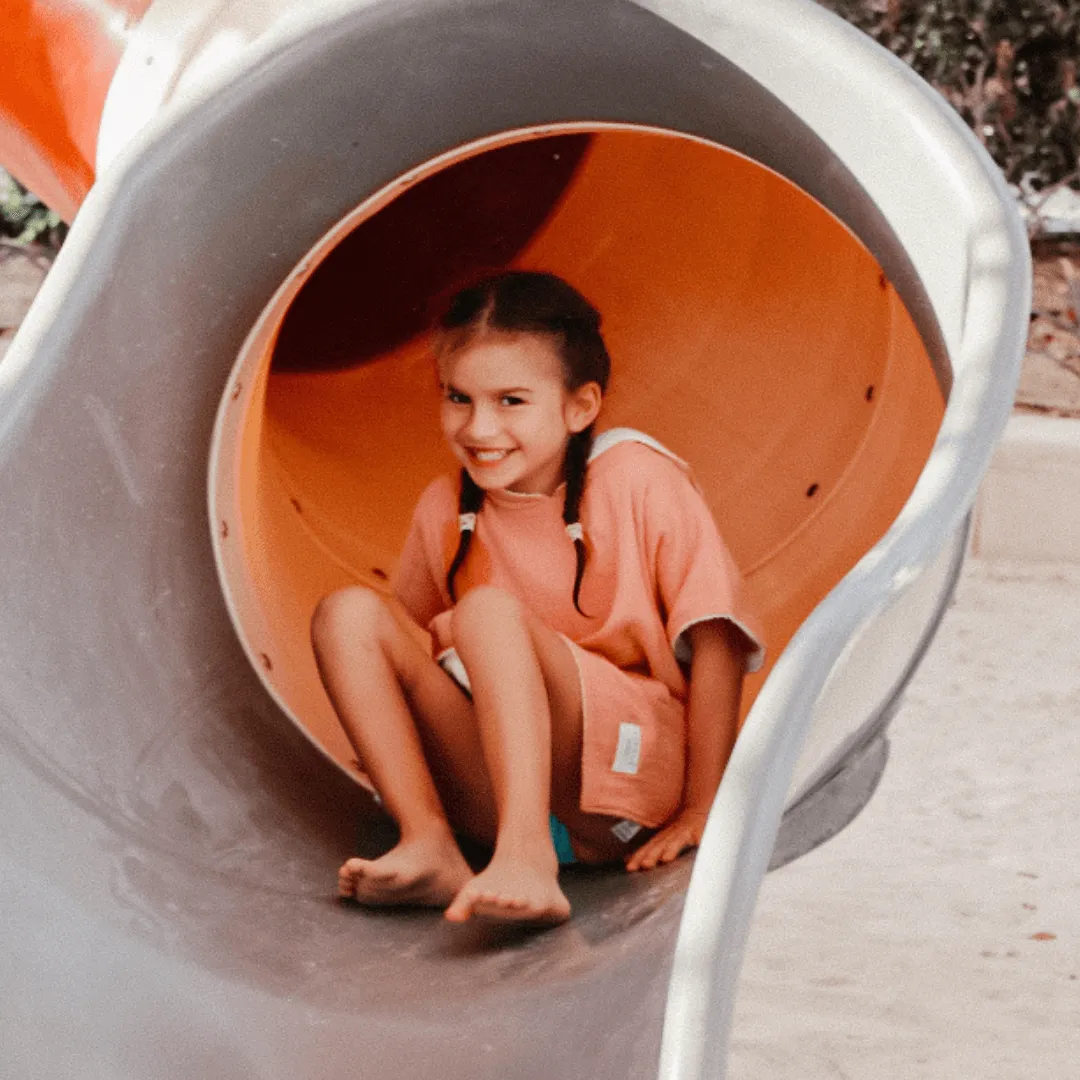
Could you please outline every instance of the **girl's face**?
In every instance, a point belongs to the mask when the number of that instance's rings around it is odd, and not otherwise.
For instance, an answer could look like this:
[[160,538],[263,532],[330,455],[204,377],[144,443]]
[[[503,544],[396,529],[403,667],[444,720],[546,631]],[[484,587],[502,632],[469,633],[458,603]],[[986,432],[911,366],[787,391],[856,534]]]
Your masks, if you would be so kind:
[[542,335],[489,333],[440,358],[439,374],[442,393],[441,420],[443,433],[458,460],[481,489],[552,494],[562,481],[567,439],[593,422],[600,408],[601,392],[598,383],[588,383],[574,391],[565,390],[563,364],[552,339]]

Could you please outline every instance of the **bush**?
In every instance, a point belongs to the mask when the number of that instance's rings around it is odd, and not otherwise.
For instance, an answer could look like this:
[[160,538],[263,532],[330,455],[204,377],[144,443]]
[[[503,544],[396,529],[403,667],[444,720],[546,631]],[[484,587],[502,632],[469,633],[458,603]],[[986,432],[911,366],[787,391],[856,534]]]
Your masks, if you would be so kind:
[[0,168],[0,236],[10,238],[20,244],[40,244],[55,249],[59,248],[67,231],[67,227],[58,215]]
[[1080,88],[1077,84],[1077,63],[1080,56],[1080,0],[818,0],[824,5],[867,33],[907,63],[944,95],[970,126],[1012,183],[1036,203],[1053,188],[1066,184],[1080,189],[1077,178],[1080,152]]

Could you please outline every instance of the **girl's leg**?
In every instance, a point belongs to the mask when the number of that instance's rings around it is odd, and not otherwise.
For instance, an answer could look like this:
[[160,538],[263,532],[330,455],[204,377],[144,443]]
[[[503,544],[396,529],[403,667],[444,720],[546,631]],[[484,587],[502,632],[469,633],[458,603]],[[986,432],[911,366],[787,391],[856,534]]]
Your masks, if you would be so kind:
[[517,921],[560,921],[569,916],[569,905],[557,882],[558,865],[550,834],[549,816],[553,803],[576,806],[580,793],[582,703],[577,665],[565,640],[533,616],[512,595],[491,587],[471,590],[454,609],[453,642],[470,676],[475,714],[498,818],[494,855],[487,868],[465,885],[445,914],[453,921],[464,921],[474,914]]
[[[466,774],[471,782],[469,792],[452,783],[447,791],[456,826],[494,838],[494,805],[486,779],[470,703],[450,678],[435,664],[377,592],[349,587],[322,600],[312,621],[312,639],[320,675],[347,734],[401,832],[400,843],[378,860],[348,859],[339,872],[340,892],[368,903],[418,903],[445,907],[472,875],[454,840],[443,801],[428,762],[450,777]],[[432,721],[420,733],[413,712]]]
[[[461,894],[450,918],[466,918],[474,912],[515,920],[561,920],[570,909],[556,881],[557,867],[548,829],[548,807],[591,843],[595,831],[600,859],[619,854],[604,820],[579,812],[582,706],[577,666],[568,644],[507,594],[493,588],[471,590],[455,610],[455,640],[485,714],[482,722],[468,699],[414,638],[407,620],[374,591],[350,587],[325,599],[317,611],[311,630],[320,672],[347,734],[390,811],[402,827],[402,844],[377,861],[350,859],[342,868],[342,891],[371,903],[444,903],[447,859],[446,821],[476,839],[497,845],[497,856],[481,877],[482,889]],[[432,837],[435,843],[407,842],[407,836]],[[519,774],[517,765],[530,760],[532,766]],[[520,875],[514,865],[535,868]],[[506,809],[502,825],[496,807]],[[459,874],[463,864],[450,859]]]

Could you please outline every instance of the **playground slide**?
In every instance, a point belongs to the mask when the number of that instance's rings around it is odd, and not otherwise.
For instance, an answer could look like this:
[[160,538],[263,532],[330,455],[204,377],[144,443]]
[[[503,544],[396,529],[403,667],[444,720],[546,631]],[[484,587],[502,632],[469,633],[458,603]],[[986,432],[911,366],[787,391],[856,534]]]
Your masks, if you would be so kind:
[[[963,558],[967,512],[1009,410],[1029,312],[1027,243],[992,164],[948,108],[903,66],[809,1],[483,0],[155,3],[14,4],[4,27],[36,32],[39,61],[0,79],[0,155],[29,182],[83,201],[68,241],[0,371],[0,553],[0,900],[5,996],[0,1027],[5,1076],[318,1077],[345,1070],[363,1077],[720,1078],[741,953],[762,874],[839,830],[868,799],[885,760],[884,728],[943,611]],[[348,580],[386,587],[417,491],[445,463],[425,394],[430,368],[421,333],[428,302],[479,267],[546,266],[581,286],[603,311],[616,374],[605,422],[643,428],[692,461],[768,629],[769,665],[747,683],[745,722],[697,857],[648,875],[567,872],[574,920],[547,935],[444,925],[436,913],[373,913],[339,907],[331,886],[342,851],[385,843],[386,824],[363,787],[316,679],[306,629],[317,596]],[[51,53],[96,59],[81,99]],[[97,156],[94,186],[76,165]]]

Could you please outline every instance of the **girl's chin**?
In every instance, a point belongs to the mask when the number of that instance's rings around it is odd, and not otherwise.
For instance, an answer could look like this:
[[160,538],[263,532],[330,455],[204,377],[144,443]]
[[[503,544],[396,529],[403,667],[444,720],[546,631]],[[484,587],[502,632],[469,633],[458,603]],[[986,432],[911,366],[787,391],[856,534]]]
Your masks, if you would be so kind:
[[535,486],[533,478],[523,474],[515,467],[507,468],[508,459],[486,466],[467,458],[461,462],[475,484],[484,491],[508,491],[521,494],[532,493],[548,493]]
[[527,487],[526,478],[517,475],[509,470],[504,473],[500,470],[494,469],[486,470],[466,466],[467,471],[477,486],[486,491],[508,491],[520,494],[523,486]]
[[507,482],[513,483],[516,478],[516,469],[507,469],[509,458],[504,458],[496,462],[488,464],[477,462],[470,457],[466,456],[458,459],[475,482],[482,487],[491,486],[503,487]]
[[470,470],[470,475],[477,486],[486,491],[499,491],[511,489],[517,485],[517,479],[513,477],[506,479],[496,477],[486,473]]

